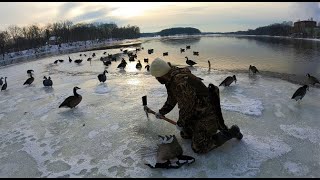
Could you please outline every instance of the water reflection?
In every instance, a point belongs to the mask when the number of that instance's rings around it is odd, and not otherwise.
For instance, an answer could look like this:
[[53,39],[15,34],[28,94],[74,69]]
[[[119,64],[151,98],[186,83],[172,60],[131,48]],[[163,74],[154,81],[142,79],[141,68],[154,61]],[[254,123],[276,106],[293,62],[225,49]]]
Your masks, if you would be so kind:
[[180,48],[185,48],[186,45],[193,45],[199,43],[201,39],[201,37],[192,37],[186,38],[180,37],[178,38],[164,38],[160,40],[160,42],[165,44],[172,45],[179,45],[182,47]]

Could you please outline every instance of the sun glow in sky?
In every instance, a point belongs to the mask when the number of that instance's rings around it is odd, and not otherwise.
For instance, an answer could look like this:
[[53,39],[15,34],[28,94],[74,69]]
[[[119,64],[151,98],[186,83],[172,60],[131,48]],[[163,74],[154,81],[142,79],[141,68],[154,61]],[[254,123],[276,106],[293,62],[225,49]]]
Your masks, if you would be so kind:
[[21,27],[33,24],[46,25],[44,24],[67,20],[71,20],[74,24],[84,22],[115,22],[118,26],[135,25],[139,27],[141,32],[157,32],[165,28],[178,27],[194,27],[199,29],[203,32],[226,32],[242,30],[254,29],[261,26],[288,21],[306,20],[312,17],[316,21],[320,21],[320,2],[0,2],[0,30],[4,30],[10,25],[14,24]]

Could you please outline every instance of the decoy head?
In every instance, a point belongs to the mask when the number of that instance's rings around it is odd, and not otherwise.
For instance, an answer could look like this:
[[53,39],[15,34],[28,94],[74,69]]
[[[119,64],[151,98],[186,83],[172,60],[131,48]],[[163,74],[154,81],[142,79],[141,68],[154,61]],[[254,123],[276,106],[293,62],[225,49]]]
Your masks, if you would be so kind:
[[46,75],[45,77],[44,75],[43,79],[47,79]]
[[309,86],[308,85],[304,85],[303,88],[307,89],[309,92]]
[[235,82],[235,84],[237,80],[235,75],[233,75],[233,78]]
[[80,88],[76,86],[77,87],[74,87],[75,90],[82,89]]

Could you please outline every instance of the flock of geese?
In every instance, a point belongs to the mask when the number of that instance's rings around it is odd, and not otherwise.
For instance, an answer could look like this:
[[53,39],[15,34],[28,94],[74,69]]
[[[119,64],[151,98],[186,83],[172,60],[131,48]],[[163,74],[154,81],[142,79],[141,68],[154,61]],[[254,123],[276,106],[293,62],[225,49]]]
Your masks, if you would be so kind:
[[[76,91],[81,88],[75,86],[73,89],[74,96],[67,97],[65,100],[59,107],[66,107],[73,108],[77,106],[81,102],[82,98]],[[108,55],[106,56],[101,56],[100,59],[105,67],[105,68],[109,66],[113,62],[117,62],[117,56],[103,51],[103,55]],[[305,95],[307,90],[309,90],[309,85],[304,85],[298,88],[293,95],[291,99],[295,99],[297,101],[302,99]],[[128,56],[129,62],[133,62],[137,57],[137,52],[143,50],[143,47],[139,47],[132,51],[124,50],[120,47],[120,51]],[[219,86],[226,86],[224,87],[230,86],[233,82],[237,83],[237,79],[235,75],[227,77],[221,82]],[[23,85],[31,85],[34,81],[33,70],[27,70],[27,74],[29,77],[24,83]],[[106,74],[109,71],[105,70],[100,74],[97,77],[100,83],[105,83],[107,79]],[[0,80],[1,91],[7,90],[7,77],[1,77]],[[44,75],[43,85],[46,87],[52,87],[53,83],[50,76],[48,78]],[[308,77],[308,83],[314,85],[318,82],[320,84],[318,79],[308,73],[306,76]],[[249,75],[259,73],[258,69],[255,66],[251,65],[249,67]],[[127,62],[123,57],[120,64],[116,67],[122,70],[126,68]],[[195,61],[191,60],[185,55],[186,60],[185,63],[191,67],[197,64]],[[148,58],[144,58],[144,63],[148,64],[144,67],[148,72],[150,67]],[[191,45],[186,45],[186,48],[180,48],[180,53],[182,53],[189,49],[191,49]],[[86,59],[91,64],[92,58],[96,57],[95,51],[91,56]],[[141,70],[142,65],[139,59],[136,65],[136,68]],[[83,59],[75,59],[73,63],[80,64],[83,62]],[[61,59],[53,61],[53,64],[62,63],[65,61]],[[192,55],[199,56],[199,52],[194,50]],[[154,53],[154,49],[148,49],[148,54]],[[79,57],[87,57],[87,55],[81,53]],[[208,60],[209,72],[211,68],[211,63]],[[164,51],[163,56],[167,56],[170,54]],[[70,64],[73,60],[68,56]]]

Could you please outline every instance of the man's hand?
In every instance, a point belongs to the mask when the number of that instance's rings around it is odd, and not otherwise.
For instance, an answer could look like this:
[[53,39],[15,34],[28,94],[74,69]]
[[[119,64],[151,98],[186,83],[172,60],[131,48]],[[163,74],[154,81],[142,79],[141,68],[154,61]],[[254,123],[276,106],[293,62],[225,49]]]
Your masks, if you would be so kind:
[[157,119],[163,119],[165,117],[161,114],[159,113],[161,112],[157,112],[155,115]]

